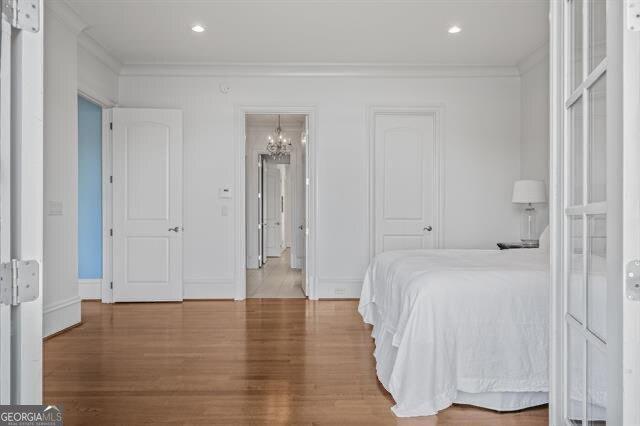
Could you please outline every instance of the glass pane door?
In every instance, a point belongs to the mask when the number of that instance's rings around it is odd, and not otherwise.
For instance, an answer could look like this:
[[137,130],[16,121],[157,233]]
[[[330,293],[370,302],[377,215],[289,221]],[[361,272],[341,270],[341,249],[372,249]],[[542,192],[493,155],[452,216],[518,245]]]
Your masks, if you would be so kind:
[[564,338],[564,412],[567,424],[606,425],[607,413],[607,340],[606,329],[607,307],[607,226],[606,155],[607,151],[606,130],[607,65],[606,50],[606,0],[565,0],[565,65],[564,120],[566,124],[564,142],[565,163],[564,184],[564,245],[563,275],[565,327]]

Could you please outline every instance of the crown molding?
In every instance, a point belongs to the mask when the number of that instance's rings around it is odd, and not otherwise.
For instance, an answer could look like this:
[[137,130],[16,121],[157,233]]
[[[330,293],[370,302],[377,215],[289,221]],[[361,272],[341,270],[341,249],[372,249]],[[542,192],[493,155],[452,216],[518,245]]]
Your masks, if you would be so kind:
[[122,69],[122,63],[115,58],[101,45],[85,32],[81,32],[78,38],[78,46],[94,57],[116,74],[119,75]]
[[528,55],[520,60],[517,65],[517,68],[521,76],[525,74],[531,70],[537,65],[541,62],[549,57],[549,43],[547,42]]
[[88,26],[73,9],[63,0],[48,0],[44,2],[47,11],[49,11],[70,29],[76,36]]
[[516,77],[520,75],[517,66],[496,66],[459,65],[449,66],[440,65],[366,64],[334,64],[328,63],[294,64],[259,64],[251,63],[243,64],[218,64],[123,64],[121,71],[121,76],[164,76],[183,77],[196,76],[219,77],[350,77],[427,78],[484,77]]

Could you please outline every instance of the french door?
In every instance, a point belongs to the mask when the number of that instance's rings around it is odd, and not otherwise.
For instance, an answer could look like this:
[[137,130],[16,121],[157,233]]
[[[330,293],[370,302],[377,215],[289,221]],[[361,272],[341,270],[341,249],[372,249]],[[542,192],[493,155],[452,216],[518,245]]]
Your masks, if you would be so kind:
[[[15,4],[2,2],[0,48],[0,261],[3,265],[2,294],[0,305],[0,404],[42,404],[42,275],[41,271],[43,247],[43,46],[42,18],[43,6],[42,1],[18,2],[19,9],[28,6],[32,14],[16,14]],[[12,260],[29,261],[29,269],[18,269],[17,278],[10,265]],[[19,288],[17,295],[10,288],[15,279]],[[28,272],[23,278],[18,274]],[[29,286],[21,286],[21,281]]]
[[552,239],[551,266],[553,287],[552,298],[551,385],[550,424],[628,425],[628,404],[623,404],[623,350],[629,337],[638,333],[637,325],[623,321],[625,301],[623,269],[623,231],[632,224],[623,217],[623,142],[623,80],[623,1],[613,0],[559,0],[551,2],[552,159]]

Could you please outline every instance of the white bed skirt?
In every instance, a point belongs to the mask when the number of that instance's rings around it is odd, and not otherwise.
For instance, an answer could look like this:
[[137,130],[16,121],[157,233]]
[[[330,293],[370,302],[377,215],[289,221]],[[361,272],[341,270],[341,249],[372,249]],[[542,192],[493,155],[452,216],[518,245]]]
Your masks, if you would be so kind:
[[[458,390],[455,394],[449,401],[443,400],[443,404],[438,410],[444,409],[452,403],[459,404],[470,405],[503,412],[520,410],[537,406],[543,405],[548,403],[548,392],[487,392],[475,393],[465,392]],[[395,363],[397,348],[393,346],[391,336],[384,336],[388,338],[382,338],[374,332],[373,336],[376,342],[376,348],[374,352],[376,363],[377,376],[384,387],[393,395],[388,386],[388,379]],[[428,413],[406,411],[399,409],[397,405],[391,408],[397,417],[407,417],[422,416]]]
[[471,405],[498,411],[515,411],[537,406],[543,405],[548,403],[548,392],[497,392],[475,393],[470,393],[458,391],[457,396],[454,403],[459,404]]
[[[449,402],[445,400],[439,410],[444,409],[452,403],[470,405],[503,412],[520,410],[546,404],[548,403],[548,392],[491,392],[471,393],[458,390]],[[378,378],[383,386],[393,395],[388,386],[388,380],[396,360],[397,349],[392,343],[391,335],[382,336],[374,331],[373,336],[376,343],[374,354],[376,361],[376,369]],[[397,405],[391,408],[397,417],[407,417],[422,416],[427,413],[406,411],[399,409]]]

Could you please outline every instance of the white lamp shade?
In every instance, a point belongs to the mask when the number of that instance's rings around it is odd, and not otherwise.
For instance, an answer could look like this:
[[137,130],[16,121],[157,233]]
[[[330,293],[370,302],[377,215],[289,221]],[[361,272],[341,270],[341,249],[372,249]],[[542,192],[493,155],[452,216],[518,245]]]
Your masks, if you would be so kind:
[[534,180],[519,180],[514,183],[512,202],[515,203],[542,203],[546,202],[546,193],[544,181]]

